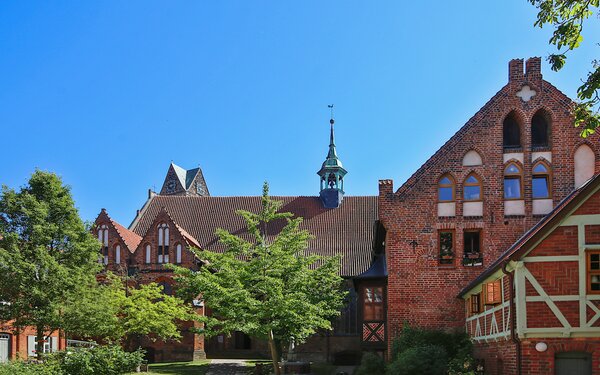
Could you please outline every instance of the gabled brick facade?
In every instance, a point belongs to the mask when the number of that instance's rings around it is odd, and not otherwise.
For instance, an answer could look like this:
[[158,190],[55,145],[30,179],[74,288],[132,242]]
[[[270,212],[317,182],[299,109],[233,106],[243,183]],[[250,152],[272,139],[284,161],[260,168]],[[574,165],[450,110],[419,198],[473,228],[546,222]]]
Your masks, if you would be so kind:
[[[406,322],[414,326],[448,330],[463,330],[465,317],[463,304],[455,298],[459,291],[491,264],[514,242],[575,187],[574,161],[576,149],[586,142],[596,155],[593,170],[598,171],[597,136],[582,141],[570,115],[571,100],[551,84],[542,79],[540,58],[530,58],[523,72],[523,60],[512,60],[509,64],[509,82],[495,95],[452,137],[395,192],[392,180],[380,180],[379,185],[379,218],[387,231],[386,248],[388,271],[388,329],[390,341]],[[532,166],[538,160],[544,160],[551,169],[551,200],[534,202],[532,195]],[[522,170],[522,197],[519,202],[504,200],[504,169],[512,161]],[[464,233],[469,230],[476,230],[480,232],[482,261],[468,266],[463,265]],[[550,125],[549,140],[547,147],[532,147],[532,119],[537,114],[543,115]],[[463,199],[465,180],[473,172],[482,182],[482,199],[467,209],[467,202]],[[503,144],[504,121],[511,113],[520,128],[521,147],[505,148]],[[438,183],[445,174],[455,183],[454,200],[450,202],[438,202]],[[440,254],[440,232],[452,232],[454,244],[454,259],[442,260]],[[482,162],[464,156],[470,151],[476,151]],[[532,89],[536,95],[527,98]]]

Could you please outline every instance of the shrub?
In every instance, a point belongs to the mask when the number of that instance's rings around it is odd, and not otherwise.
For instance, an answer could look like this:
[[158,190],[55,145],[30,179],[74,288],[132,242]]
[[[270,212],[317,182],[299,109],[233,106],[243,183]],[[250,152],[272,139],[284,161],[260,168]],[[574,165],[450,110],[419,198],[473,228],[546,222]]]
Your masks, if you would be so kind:
[[457,333],[447,333],[442,331],[413,328],[405,325],[402,330],[401,335],[392,343],[392,358],[395,358],[405,350],[410,348],[422,346],[437,345],[443,347],[449,358],[461,357],[472,351],[472,344],[467,334],[463,332]]
[[119,346],[99,346],[94,348],[85,348],[69,349],[69,351],[58,353],[56,354],[61,357],[61,369],[65,375],[115,375],[127,373],[134,371],[142,362],[144,353],[141,349],[134,352],[126,352]]
[[60,364],[54,360],[50,359],[42,363],[18,361],[13,361],[8,363],[0,364],[0,375],[61,375],[63,374],[60,368]]
[[446,375],[448,358],[445,350],[442,346],[436,345],[428,345],[426,346],[417,346],[408,348],[402,351],[398,356],[388,367],[386,374],[393,375],[420,375],[424,374],[433,375]]
[[368,352],[363,355],[360,365],[353,374],[356,375],[364,375],[383,374],[385,371],[385,364],[384,359],[374,353]]

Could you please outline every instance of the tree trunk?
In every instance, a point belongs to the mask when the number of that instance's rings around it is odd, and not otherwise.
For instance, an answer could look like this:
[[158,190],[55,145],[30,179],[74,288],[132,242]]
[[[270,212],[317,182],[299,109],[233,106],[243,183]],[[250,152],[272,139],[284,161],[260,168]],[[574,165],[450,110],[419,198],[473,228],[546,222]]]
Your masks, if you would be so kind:
[[269,333],[269,337],[268,341],[272,359],[274,370],[274,374],[277,375],[281,375],[281,374],[279,366],[279,358],[277,352],[277,350],[272,329]]
[[35,346],[36,353],[36,357],[39,361],[43,360],[44,348],[44,328],[43,326],[39,326],[37,327],[36,328],[36,348]]

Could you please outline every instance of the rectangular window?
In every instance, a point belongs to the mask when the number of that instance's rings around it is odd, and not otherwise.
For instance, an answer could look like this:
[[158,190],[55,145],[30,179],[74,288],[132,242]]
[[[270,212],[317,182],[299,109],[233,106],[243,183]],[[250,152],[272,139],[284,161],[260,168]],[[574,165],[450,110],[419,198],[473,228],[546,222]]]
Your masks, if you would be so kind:
[[504,177],[504,199],[521,199],[521,182],[520,178],[514,178]]
[[501,291],[501,280],[496,280],[496,281],[483,284],[483,289],[484,303],[487,305],[493,305],[498,304],[502,302]]
[[451,231],[440,231],[439,236],[440,264],[453,264],[454,260],[454,233]]
[[481,294],[478,293],[471,296],[469,300],[469,310],[471,314],[476,314],[481,312],[482,311],[481,306]]
[[536,199],[550,198],[549,192],[548,181],[548,176],[534,176],[532,179],[532,198]]
[[600,251],[588,251],[586,256],[587,260],[587,292],[590,294],[600,294]]
[[383,287],[365,287],[363,290],[363,321],[380,321],[385,320],[384,310]]
[[465,254],[480,254],[480,231],[465,231],[464,234],[464,250]]

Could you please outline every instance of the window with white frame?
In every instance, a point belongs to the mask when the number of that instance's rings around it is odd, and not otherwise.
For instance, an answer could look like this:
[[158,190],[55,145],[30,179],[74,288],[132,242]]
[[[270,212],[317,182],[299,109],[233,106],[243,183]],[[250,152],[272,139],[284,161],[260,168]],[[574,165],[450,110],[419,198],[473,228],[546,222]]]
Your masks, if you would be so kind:
[[108,263],[109,256],[108,243],[108,229],[107,225],[101,225],[98,231],[98,240],[102,243],[102,247],[100,261],[102,264],[107,265]]
[[158,263],[169,263],[169,228],[166,222],[158,225]]

